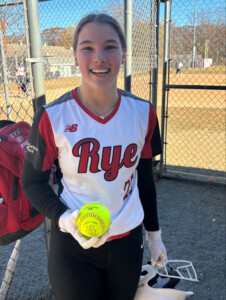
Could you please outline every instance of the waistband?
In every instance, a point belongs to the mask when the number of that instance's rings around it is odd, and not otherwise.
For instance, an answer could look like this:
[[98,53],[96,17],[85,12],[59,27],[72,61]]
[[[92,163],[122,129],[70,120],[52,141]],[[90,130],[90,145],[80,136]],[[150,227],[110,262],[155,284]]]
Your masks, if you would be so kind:
[[111,236],[107,239],[110,240],[121,239],[122,238],[129,235],[131,233],[131,229],[130,231],[128,231],[124,233],[117,235]]
[[[120,239],[126,236],[130,235],[131,232],[137,228],[138,227],[135,228],[133,229],[124,233],[117,235],[111,236],[107,239],[110,241],[111,240]],[[142,226],[142,222],[141,224],[137,227],[141,226]]]

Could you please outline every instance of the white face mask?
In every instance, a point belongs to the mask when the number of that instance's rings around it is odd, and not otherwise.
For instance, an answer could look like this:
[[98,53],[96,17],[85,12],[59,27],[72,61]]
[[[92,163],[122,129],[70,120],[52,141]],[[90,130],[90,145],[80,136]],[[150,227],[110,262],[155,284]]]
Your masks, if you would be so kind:
[[190,261],[174,260],[169,260],[162,263],[162,268],[158,269],[148,264],[142,267],[142,272],[140,278],[139,284],[137,290],[134,300],[182,300],[194,294],[193,292],[189,291],[182,291],[173,289],[181,279],[198,282],[197,275],[195,269]]

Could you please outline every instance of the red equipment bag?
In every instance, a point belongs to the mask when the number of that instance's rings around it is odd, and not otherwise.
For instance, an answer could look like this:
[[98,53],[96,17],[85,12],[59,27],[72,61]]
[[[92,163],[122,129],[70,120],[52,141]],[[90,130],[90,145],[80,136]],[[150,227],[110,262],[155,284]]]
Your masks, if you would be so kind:
[[17,123],[7,120],[1,120],[0,123],[0,245],[6,245],[23,237],[43,223],[45,217],[38,212],[31,204],[26,197],[22,189],[21,181],[25,152],[31,125],[23,121]]

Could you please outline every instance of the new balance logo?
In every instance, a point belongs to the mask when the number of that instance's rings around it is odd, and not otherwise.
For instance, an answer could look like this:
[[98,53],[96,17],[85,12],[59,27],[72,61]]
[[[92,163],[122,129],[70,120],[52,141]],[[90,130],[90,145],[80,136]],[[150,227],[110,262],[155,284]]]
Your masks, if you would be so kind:
[[64,130],[64,132],[73,132],[77,131],[78,124],[73,124],[71,125],[67,125]]

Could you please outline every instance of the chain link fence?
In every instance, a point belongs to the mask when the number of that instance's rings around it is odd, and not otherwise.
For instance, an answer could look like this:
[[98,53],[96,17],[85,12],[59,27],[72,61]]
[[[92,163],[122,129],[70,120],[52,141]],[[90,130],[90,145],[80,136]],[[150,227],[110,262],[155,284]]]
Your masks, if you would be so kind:
[[[125,4],[123,0],[94,1],[86,0],[82,1],[74,0],[39,0],[38,4],[45,83],[45,89],[46,103],[51,102],[65,93],[81,84],[81,72],[75,67],[72,46],[73,33],[79,20],[84,16],[90,13],[105,12],[115,17],[124,29],[125,24],[124,9]],[[35,97],[32,82],[32,73],[29,44],[29,34],[28,29],[26,1],[10,0],[0,0],[1,31],[0,38],[1,53],[0,58],[0,120],[10,119],[16,122],[23,120],[31,124],[35,110],[33,105]],[[47,271],[46,232],[42,226],[21,240],[21,245],[17,248],[14,243],[7,246],[0,247],[0,286],[6,283],[5,275],[9,270],[8,263],[13,250],[17,250],[18,258],[13,260],[15,266],[7,293],[0,289],[0,299],[24,300],[37,299],[52,299]],[[156,0],[143,0],[141,1],[133,1],[132,11],[133,27],[132,36],[133,40],[132,61],[132,84],[131,91],[137,95],[146,99],[150,100],[150,69],[156,65],[157,58],[155,33]],[[118,87],[124,89],[124,68],[122,67],[119,76]]]
[[140,97],[144,99],[151,99],[150,94],[150,84],[152,77],[151,70],[156,66],[157,60],[156,37],[156,29],[157,5],[156,1],[134,1],[133,14],[133,33],[132,37],[133,45],[132,68],[132,85],[131,92]]
[[164,173],[178,175],[184,178],[188,176],[198,179],[215,183],[217,182],[225,184],[225,168],[226,164],[225,149],[225,82],[225,35],[226,31],[225,22],[225,1],[219,0],[206,1],[202,0],[185,1],[171,0],[169,12],[169,27],[167,77],[163,80],[166,105],[163,109],[162,120],[165,129],[164,140]]
[[0,63],[0,113],[1,119],[10,119],[14,121],[27,120],[30,124],[33,115],[33,111],[31,95],[31,87],[29,66],[27,61],[29,48],[28,48],[26,26],[23,1],[0,1],[0,19],[1,23],[0,38],[0,46],[1,50]]

